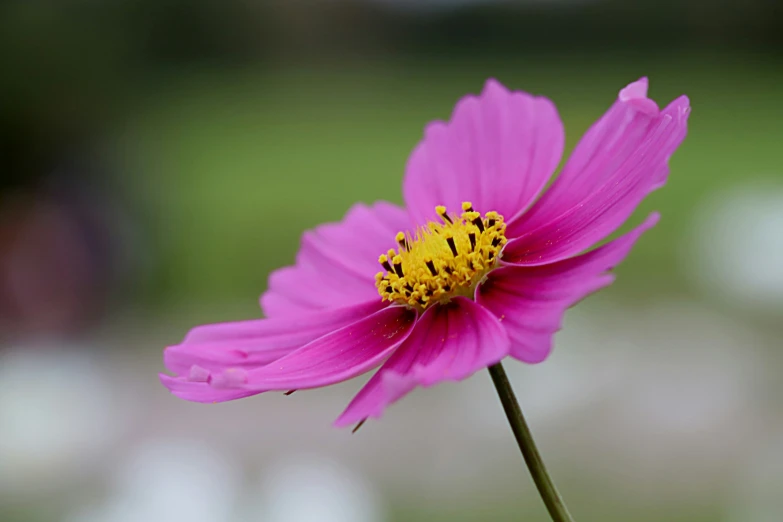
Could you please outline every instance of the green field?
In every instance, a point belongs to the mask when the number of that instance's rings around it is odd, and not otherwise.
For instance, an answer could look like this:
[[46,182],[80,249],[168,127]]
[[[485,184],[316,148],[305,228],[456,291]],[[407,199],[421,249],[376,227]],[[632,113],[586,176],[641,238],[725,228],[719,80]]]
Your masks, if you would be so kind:
[[737,54],[697,54],[647,57],[576,55],[548,55],[534,60],[510,59],[333,64],[320,67],[199,71],[158,78],[123,131],[120,142],[127,168],[122,183],[139,207],[161,265],[151,289],[157,303],[186,299],[248,302],[250,307],[264,287],[269,270],[292,261],[301,231],[320,222],[339,219],[353,202],[381,199],[401,202],[400,183],[406,158],[428,121],[447,117],[455,101],[465,93],[479,91],[485,78],[492,75],[510,86],[553,98],[566,124],[569,148],[610,103],[624,84],[646,74],[651,79],[651,95],[662,105],[683,92],[690,96],[693,108],[688,139],[673,159],[669,184],[647,200],[632,222],[654,208],[664,213],[662,223],[642,241],[621,271],[623,283],[610,291],[618,297],[637,292],[688,292],[687,285],[674,264],[693,207],[714,190],[768,179],[782,179],[780,144],[783,140],[781,83],[783,72],[771,58]]

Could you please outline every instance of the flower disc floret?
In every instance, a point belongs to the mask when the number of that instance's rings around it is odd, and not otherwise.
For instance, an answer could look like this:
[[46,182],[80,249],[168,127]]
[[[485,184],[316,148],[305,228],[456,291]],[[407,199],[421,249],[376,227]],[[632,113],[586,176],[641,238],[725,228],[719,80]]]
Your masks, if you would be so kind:
[[488,272],[497,266],[502,248],[507,242],[503,217],[492,210],[483,216],[474,210],[470,202],[463,202],[461,216],[449,215],[445,207],[441,206],[436,207],[436,213],[441,217],[442,223],[430,222],[417,230],[414,234],[399,232],[396,236],[398,250],[390,250],[379,257],[379,262],[386,272],[376,273],[376,286],[384,300],[406,305],[421,310],[435,303],[446,302],[456,296],[473,297],[476,287]]

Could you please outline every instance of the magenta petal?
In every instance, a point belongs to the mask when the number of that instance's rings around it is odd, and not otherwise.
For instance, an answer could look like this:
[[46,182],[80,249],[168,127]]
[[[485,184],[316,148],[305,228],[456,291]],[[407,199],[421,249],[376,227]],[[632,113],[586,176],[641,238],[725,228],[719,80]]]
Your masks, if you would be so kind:
[[245,389],[258,391],[300,389],[319,387],[343,381],[363,373],[378,365],[407,338],[416,321],[417,313],[405,307],[393,306],[384,309],[372,315],[317,339],[269,365],[248,372]]
[[690,109],[687,97],[678,98],[662,111],[646,95],[647,81],[643,79],[622,90],[619,99],[609,110],[583,137],[560,175],[551,187],[529,211],[508,225],[507,236],[513,238],[504,249],[504,260],[519,264],[536,265],[554,262],[575,255],[603,239],[619,227],[649,193],[664,184],[668,173],[668,160],[685,137]]
[[354,399],[336,422],[336,426],[343,426],[357,422],[369,417],[380,417],[386,407],[406,394],[417,385],[428,387],[443,381],[454,381],[464,379],[477,371],[499,361],[508,354],[509,340],[502,326],[493,315],[469,299],[458,297],[447,304],[435,306],[424,313],[409,337],[370,380]]
[[261,298],[261,305],[266,317],[279,317],[323,308],[344,307],[379,297],[375,285],[374,274],[381,270],[377,258],[389,249],[397,247],[395,236],[398,231],[411,229],[409,217],[405,210],[386,202],[378,202],[371,206],[359,204],[352,207],[341,222],[321,225],[303,235],[300,249],[294,266],[285,267],[272,273],[269,279],[269,289]]
[[659,109],[657,103],[647,97],[648,87],[649,83],[647,78],[643,77],[635,82],[633,82],[621,90],[618,96],[618,101],[625,104],[636,110],[652,116],[658,115]]
[[345,308],[300,314],[288,317],[234,322],[200,326],[191,330],[180,344],[168,347],[164,352],[164,361],[166,368],[178,376],[162,380],[166,384],[176,385],[178,390],[198,390],[204,387],[183,384],[190,382],[205,384],[212,382],[215,376],[223,376],[225,371],[231,369],[248,370],[266,365],[286,355],[319,337],[369,316],[386,306],[381,300],[369,302]]
[[389,305],[374,299],[347,307],[312,312],[302,313],[297,316],[277,319],[260,319],[203,325],[192,328],[186,335],[181,344],[186,345],[210,342],[227,342],[262,339],[274,339],[296,335],[306,338],[317,333],[316,337],[379,311]]
[[552,264],[532,267],[506,266],[490,273],[485,283],[478,288],[477,301],[500,319],[511,340],[511,355],[527,363],[542,362],[551,352],[553,334],[560,328],[566,309],[596,290],[612,283],[613,276],[606,273],[624,259],[640,235],[657,223],[659,216],[652,213],[644,223],[629,233],[585,254]]
[[204,382],[191,381],[185,377],[174,377],[160,373],[160,381],[175,396],[188,401],[204,403],[210,403],[223,402],[248,397],[256,394],[257,392],[244,390],[232,389],[223,389],[215,388]]
[[476,210],[483,212],[494,210],[502,214],[508,220],[529,206],[548,181],[561,159],[564,143],[564,130],[555,106],[547,99],[508,89],[495,80],[488,80],[480,96],[466,96],[458,102],[449,122],[434,122],[427,126],[424,139],[417,145],[408,161],[403,189],[406,204],[414,220],[421,224],[438,217],[434,210],[437,205],[445,205],[449,210],[460,213],[462,201],[471,201]]

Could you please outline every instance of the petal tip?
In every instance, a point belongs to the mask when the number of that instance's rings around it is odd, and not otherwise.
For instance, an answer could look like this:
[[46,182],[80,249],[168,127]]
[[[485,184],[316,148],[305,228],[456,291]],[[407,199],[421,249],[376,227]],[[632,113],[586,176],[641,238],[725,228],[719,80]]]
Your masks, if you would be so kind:
[[654,211],[646,218],[642,225],[643,230],[647,230],[655,226],[660,221],[661,217],[661,213]]
[[161,383],[162,384],[168,388],[168,387],[167,383],[173,378],[172,376],[161,372],[157,374]]
[[683,120],[687,119],[691,111],[690,98],[686,95],[682,95],[671,103],[671,106],[676,107],[679,120]]
[[342,415],[336,419],[331,425],[335,428],[343,428],[347,427],[350,423],[344,419]]
[[508,93],[509,89],[503,85],[500,81],[494,78],[490,77],[485,82],[484,87],[482,91],[482,95],[489,94],[493,92],[499,92]]
[[655,101],[647,97],[649,83],[647,77],[643,77],[638,80],[631,83],[621,90],[618,97],[619,101],[622,102],[635,109],[646,114],[654,115],[658,113],[659,109]]
[[369,419],[381,419],[384,409],[374,410],[369,413],[351,409],[350,404],[343,413],[333,422],[332,426],[336,428],[345,428],[365,421]]
[[649,85],[648,77],[643,77],[638,80],[629,84],[620,91],[619,98],[622,101],[626,101],[643,98],[647,98],[647,94]]

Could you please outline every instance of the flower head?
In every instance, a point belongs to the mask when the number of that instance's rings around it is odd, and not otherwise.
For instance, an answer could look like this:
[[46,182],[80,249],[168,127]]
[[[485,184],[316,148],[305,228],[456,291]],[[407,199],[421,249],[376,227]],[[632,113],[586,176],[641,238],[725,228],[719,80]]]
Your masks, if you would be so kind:
[[616,102],[585,134],[551,186],[541,194],[561,160],[565,132],[554,105],[548,99],[510,90],[490,79],[481,94],[460,99],[449,122],[432,122],[408,161],[403,187],[406,210],[386,202],[354,206],[341,222],[322,225],[304,234],[295,265],[273,272],[261,303],[266,319],[201,326],[191,330],[181,343],[164,350],[165,365],[175,376],[161,375],[162,382],[178,397],[197,402],[220,402],[269,391],[314,388],[341,382],[381,366],[336,422],[341,426],[380,416],[386,407],[418,386],[428,387],[445,380],[461,380],[509,355],[528,364],[543,361],[551,351],[553,338],[568,307],[614,280],[609,271],[624,258],[640,235],[659,220],[654,213],[634,230],[599,247],[589,250],[621,226],[643,199],[666,182],[669,158],[686,136],[689,101],[684,95],[661,110],[648,96],[645,77],[621,90]]

